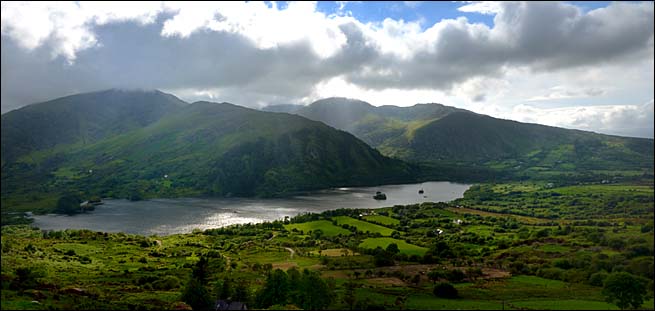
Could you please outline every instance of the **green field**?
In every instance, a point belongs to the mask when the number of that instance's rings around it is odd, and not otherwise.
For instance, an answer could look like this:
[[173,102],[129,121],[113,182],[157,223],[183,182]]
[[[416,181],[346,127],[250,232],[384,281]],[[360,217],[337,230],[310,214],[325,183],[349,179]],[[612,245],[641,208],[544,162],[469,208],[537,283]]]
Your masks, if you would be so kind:
[[347,225],[356,227],[358,231],[364,232],[379,233],[384,236],[390,236],[394,230],[386,227],[359,220],[346,216],[337,216],[331,218],[336,221],[340,225],[347,224]]
[[[46,232],[26,226],[2,226],[2,309],[108,309],[175,309],[200,258],[209,258],[207,290],[215,298],[223,289],[215,287],[225,280],[232,279],[245,286],[249,296],[242,297],[251,309],[266,309],[271,305],[261,305],[258,295],[265,287],[269,275],[279,269],[290,276],[296,271],[304,276],[313,274],[325,281],[331,297],[326,309],[379,309],[396,310],[419,309],[589,309],[614,310],[615,305],[606,301],[603,291],[604,278],[619,272],[652,281],[653,245],[652,195],[637,185],[610,186],[586,185],[565,187],[572,197],[566,198],[555,188],[545,189],[538,185],[488,185],[472,190],[474,196],[456,203],[428,203],[388,207],[378,210],[393,216],[398,222],[393,229],[356,219],[364,210],[344,209],[295,216],[286,223],[282,221],[234,226],[178,235],[146,237],[120,233],[98,233],[85,230]],[[572,215],[581,213],[564,203],[576,198],[601,213],[590,219],[552,219],[512,214],[525,212],[527,205],[544,204],[537,209],[550,208],[549,213]],[[456,206],[480,196],[491,199],[494,207],[507,210],[503,213]],[[459,298],[445,299],[433,295],[434,282],[449,282],[457,289]],[[634,206],[618,217],[611,208],[601,208],[607,201],[618,206],[624,202]],[[653,309],[652,288],[646,288],[643,308]],[[400,252],[396,254],[373,251],[376,247],[386,249],[391,242],[397,244]],[[486,196],[486,189],[494,188],[505,193],[501,196]],[[589,188],[617,187],[607,192],[590,193]],[[403,238],[379,237],[396,230]],[[392,218],[381,216],[367,219],[390,223]],[[302,301],[294,300],[289,308],[302,307]],[[479,200],[480,206],[491,207],[486,200]],[[443,228],[444,234],[435,234],[435,228]],[[320,289],[313,283],[308,288],[312,291]],[[452,219],[462,219],[462,224],[454,224]],[[353,226],[345,230],[341,225]]]
[[407,243],[406,241],[390,238],[366,238],[358,247],[365,248],[374,249],[379,246],[384,249],[390,244],[395,243],[398,245],[400,252],[409,255],[417,255],[422,256],[427,250],[427,248],[422,247]]
[[429,310],[502,310],[503,305],[501,301],[472,300],[458,299],[446,299],[434,297],[434,295],[422,294],[424,295],[414,295],[409,297],[406,304],[406,309]]
[[380,215],[370,215],[362,217],[367,221],[378,223],[387,226],[394,226],[399,224],[399,220],[397,219],[386,216]]
[[515,301],[511,301],[512,306],[523,308],[542,310],[618,310],[619,308],[614,305],[601,301],[579,300],[574,299],[552,300],[545,299],[547,300],[537,300]]
[[351,234],[351,232],[347,230],[337,226],[333,225],[332,222],[325,220],[317,220],[319,221],[305,222],[307,223],[291,224],[285,225],[285,228],[290,231],[296,229],[305,233],[305,234],[309,234],[310,231],[321,230],[325,236],[335,236],[340,234],[345,235]]

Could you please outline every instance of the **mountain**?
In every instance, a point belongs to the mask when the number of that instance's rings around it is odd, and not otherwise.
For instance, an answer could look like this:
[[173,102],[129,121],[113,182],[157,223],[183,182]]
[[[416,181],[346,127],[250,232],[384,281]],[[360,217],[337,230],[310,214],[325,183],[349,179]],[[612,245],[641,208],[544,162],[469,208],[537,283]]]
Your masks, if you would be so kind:
[[613,173],[620,171],[627,175],[653,174],[653,139],[621,137],[499,119],[440,104],[419,104],[409,107],[385,106],[376,107],[362,101],[343,98],[327,98],[313,103],[296,111],[297,114],[350,132],[378,150],[384,155],[408,161],[424,163],[438,171],[439,176],[445,178],[460,177],[464,171],[473,169],[488,171],[481,175],[479,171],[471,174],[499,177],[510,175],[523,178],[540,176],[550,178],[554,175]]
[[[46,147],[4,165],[2,169],[2,192],[3,206],[18,206],[34,200],[50,200],[48,204],[52,205],[52,197],[64,192],[73,191],[88,196],[92,195],[118,197],[157,197],[203,195],[234,196],[275,196],[306,190],[340,186],[372,185],[413,180],[414,168],[400,161],[385,157],[351,134],[296,115],[260,111],[224,103],[197,102],[173,109],[157,120],[131,130],[104,130],[104,135],[84,144],[77,143],[74,148]],[[53,101],[66,111],[85,106],[79,98],[68,101],[69,106]],[[55,109],[44,103],[29,108],[34,114],[42,115]],[[84,94],[81,98],[115,97],[114,91],[92,95]],[[133,103],[137,103],[141,93],[134,93]],[[100,124],[108,124],[107,120],[98,117]],[[27,126],[30,134],[39,132]],[[13,121],[14,115],[6,117],[7,121]],[[7,137],[15,141],[21,137]],[[7,145],[9,152],[15,152]]]
[[186,105],[185,102],[172,95],[157,91],[112,89],[103,91],[68,96],[41,103],[29,105],[19,109],[11,111],[1,116],[1,141],[2,165],[16,160],[35,151],[50,149],[57,146],[74,145],[86,145],[110,136],[127,132],[150,124]]
[[272,112],[291,113],[295,113],[295,112],[305,106],[300,105],[292,104],[291,104],[279,104],[275,105],[270,105],[266,106],[261,109],[263,111]]

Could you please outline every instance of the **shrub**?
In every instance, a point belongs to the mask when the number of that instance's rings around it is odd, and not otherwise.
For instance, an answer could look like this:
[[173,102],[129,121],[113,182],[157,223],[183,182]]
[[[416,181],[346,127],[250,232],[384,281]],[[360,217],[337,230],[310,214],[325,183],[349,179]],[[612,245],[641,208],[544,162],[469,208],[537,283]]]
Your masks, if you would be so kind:
[[542,268],[537,271],[537,275],[540,277],[548,279],[558,280],[562,280],[563,279],[563,275],[565,270],[558,268]]
[[466,276],[464,272],[458,269],[452,269],[454,270],[450,270],[446,275],[446,278],[450,281],[455,283],[460,282],[464,280]]
[[592,274],[589,278],[589,284],[593,286],[599,286],[599,287],[603,286],[604,281],[607,277],[608,275],[609,274],[603,271],[602,271]]
[[458,291],[452,284],[444,282],[442,283],[436,284],[433,290],[433,294],[438,297],[442,298],[453,299],[458,297]]
[[562,269],[568,269],[572,268],[572,265],[569,260],[564,258],[560,258],[553,261],[553,266]]
[[174,276],[168,275],[163,278],[152,283],[153,288],[160,290],[168,290],[177,289],[179,288],[181,283],[179,279],[178,278]]

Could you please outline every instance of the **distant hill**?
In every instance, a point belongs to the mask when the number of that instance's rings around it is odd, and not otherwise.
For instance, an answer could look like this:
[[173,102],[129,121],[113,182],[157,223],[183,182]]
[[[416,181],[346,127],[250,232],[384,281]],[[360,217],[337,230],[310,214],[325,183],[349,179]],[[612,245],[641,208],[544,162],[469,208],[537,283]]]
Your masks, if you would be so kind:
[[440,177],[449,178],[460,175],[465,170],[474,169],[485,170],[484,176],[509,176],[524,178],[540,176],[549,178],[554,175],[587,174],[613,174],[620,170],[622,175],[653,174],[653,139],[621,137],[499,119],[440,104],[420,104],[409,107],[386,106],[376,107],[362,101],[343,98],[327,98],[297,110],[298,114],[350,132],[388,156],[412,162],[420,162],[441,171]]
[[[93,118],[98,135],[93,136],[70,125],[61,126],[65,130],[79,130],[58,144],[40,144],[38,150],[4,165],[2,169],[2,192],[3,206],[17,206],[33,199],[45,199],[57,193],[72,191],[88,195],[120,197],[159,197],[201,195],[236,196],[277,196],[305,190],[341,186],[371,185],[414,180],[413,166],[385,157],[351,134],[296,115],[260,111],[224,103],[201,102],[180,106],[173,100],[173,106],[150,117],[126,121],[120,126],[102,118],[101,112]],[[130,94],[111,92],[85,94],[62,103],[56,108],[45,103],[26,108],[34,115],[44,115],[47,111],[60,110],[69,111],[97,104],[84,104],[82,98],[88,98],[108,103],[117,96],[128,98]],[[140,98],[152,99],[136,91],[129,101],[136,104],[123,106],[134,114],[153,110],[137,107]],[[23,137],[34,139],[29,133],[41,133],[35,122],[22,137],[7,137],[15,142]],[[79,144],[84,134],[94,138]],[[82,118],[93,113],[75,112]],[[16,154],[11,145],[7,145],[9,152]],[[115,114],[109,114],[108,119],[115,120]],[[56,147],[67,142],[67,148]],[[14,114],[6,118],[13,122]],[[57,132],[58,128],[51,126],[52,131]],[[146,107],[155,108],[149,102]]]
[[1,135],[2,165],[35,151],[48,149],[61,145],[77,144],[82,145],[89,144],[109,136],[124,133],[150,124],[157,121],[162,117],[186,105],[185,102],[172,95],[157,91],[129,90],[113,89],[102,91],[68,96],[41,103],[33,104],[9,112],[1,116]]
[[277,105],[270,105],[266,106],[261,109],[263,111],[272,112],[293,113],[305,106],[300,105],[290,104],[279,104]]

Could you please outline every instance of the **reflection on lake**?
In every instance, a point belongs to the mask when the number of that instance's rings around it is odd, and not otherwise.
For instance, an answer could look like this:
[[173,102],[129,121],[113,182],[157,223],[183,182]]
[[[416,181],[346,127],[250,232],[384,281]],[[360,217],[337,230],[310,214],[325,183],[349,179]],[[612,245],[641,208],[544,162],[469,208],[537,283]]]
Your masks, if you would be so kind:
[[[134,202],[126,200],[106,200],[104,205],[97,206],[93,212],[73,216],[55,215],[34,216],[34,225],[42,229],[62,230],[67,228],[76,229],[87,229],[106,232],[122,232],[145,235],[165,235],[190,232],[196,228],[203,230],[237,224],[270,221],[307,212],[319,212],[341,208],[378,208],[400,204],[404,205],[425,202],[445,202],[461,197],[471,185],[446,182],[427,182],[419,184],[389,185],[372,187],[339,188],[319,191],[296,197],[279,199],[215,198],[192,198],[158,199]],[[387,194],[387,200],[377,201],[372,198],[376,191],[381,191]],[[424,194],[418,194],[419,189],[425,190]]]

